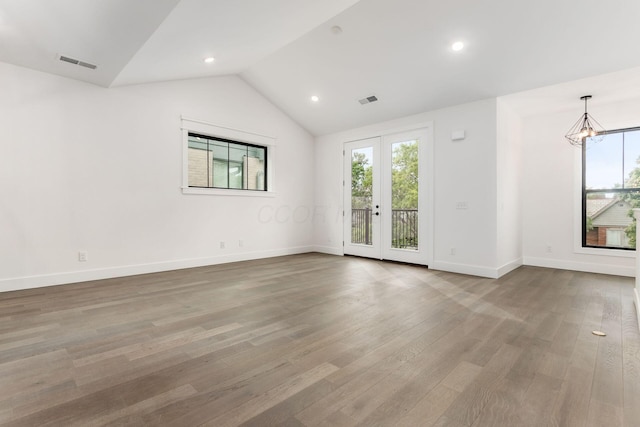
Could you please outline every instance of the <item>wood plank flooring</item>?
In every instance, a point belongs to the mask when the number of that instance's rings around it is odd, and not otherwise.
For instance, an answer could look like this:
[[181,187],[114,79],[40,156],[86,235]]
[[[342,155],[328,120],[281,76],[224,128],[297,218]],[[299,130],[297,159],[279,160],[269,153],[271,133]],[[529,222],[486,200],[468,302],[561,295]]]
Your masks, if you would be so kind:
[[[633,279],[525,266],[497,280],[431,271],[422,267],[318,254],[306,254],[0,294],[0,425],[5,426],[404,426],[640,426],[640,339],[632,296]],[[590,334],[594,328],[607,332],[606,338]]]

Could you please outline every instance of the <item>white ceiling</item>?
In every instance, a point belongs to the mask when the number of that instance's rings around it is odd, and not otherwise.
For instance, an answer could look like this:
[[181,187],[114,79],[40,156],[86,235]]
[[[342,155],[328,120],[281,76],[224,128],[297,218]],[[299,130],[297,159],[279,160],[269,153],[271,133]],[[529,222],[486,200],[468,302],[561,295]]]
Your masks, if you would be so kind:
[[588,102],[589,111],[598,117],[598,106],[640,99],[640,67],[637,67],[614,72],[575,80],[567,82],[515,93],[501,97],[520,117],[527,117],[548,114],[554,114],[565,111],[574,110],[577,116],[583,112],[585,103],[578,98],[583,95],[593,94],[593,98]]
[[[356,0],[182,0],[158,27],[142,48],[123,70],[113,84],[117,85],[241,73],[263,59],[354,4]],[[210,56],[217,59],[212,65],[203,65],[203,59]]]
[[[0,61],[81,80],[108,87],[144,44],[180,0],[0,0]],[[59,61],[59,54],[98,65],[96,71]]]
[[[534,2],[506,0],[313,0],[0,0],[0,61],[74,78],[105,87],[236,73],[313,134],[320,135],[457,104],[554,85],[556,92],[508,97],[524,114],[544,108],[544,99],[568,106],[587,91],[594,95],[593,104],[610,95],[609,88],[625,91],[614,75],[590,80],[585,78],[625,70],[627,81],[636,83],[640,65],[640,3],[636,0],[538,0]],[[99,65],[95,71],[58,61],[58,53]],[[463,40],[467,46],[460,52],[452,52],[449,45],[456,40]],[[380,101],[362,106],[357,99],[376,94]],[[558,84],[579,79],[583,83],[559,87]],[[336,36],[330,29],[337,24],[344,30]],[[207,55],[217,58],[213,64],[202,63]],[[309,101],[311,94],[321,97],[316,104]]]

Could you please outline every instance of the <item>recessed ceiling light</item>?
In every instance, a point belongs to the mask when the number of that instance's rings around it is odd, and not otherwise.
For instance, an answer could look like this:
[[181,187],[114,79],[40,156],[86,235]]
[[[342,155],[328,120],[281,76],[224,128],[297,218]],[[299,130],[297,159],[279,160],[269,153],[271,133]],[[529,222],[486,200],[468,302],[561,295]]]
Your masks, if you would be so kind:
[[451,49],[454,51],[459,51],[463,49],[464,47],[464,43],[461,41],[457,41],[452,44]]
[[214,57],[208,57],[204,59],[204,62],[210,64],[208,63],[213,63],[215,59]]
[[315,95],[312,95],[314,96],[310,96],[312,97],[310,98],[312,102],[317,102],[319,101],[319,97]]

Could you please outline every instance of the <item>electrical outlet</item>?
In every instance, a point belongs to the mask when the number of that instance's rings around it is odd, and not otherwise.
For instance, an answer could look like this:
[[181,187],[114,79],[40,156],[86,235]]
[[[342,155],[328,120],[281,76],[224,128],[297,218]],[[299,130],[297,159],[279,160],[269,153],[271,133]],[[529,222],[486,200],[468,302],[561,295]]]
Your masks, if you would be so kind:
[[241,248],[245,245],[244,244],[243,240],[239,240],[238,243],[238,247]]
[[552,253],[552,246],[550,245],[546,245],[546,252],[548,253]]
[[80,262],[84,262],[88,261],[88,253],[85,251],[79,251],[78,254],[78,261]]
[[452,255],[456,255],[456,248],[454,247],[450,249],[450,254]]
[[225,249],[225,243],[224,241],[220,241],[219,245],[220,247],[220,249]]

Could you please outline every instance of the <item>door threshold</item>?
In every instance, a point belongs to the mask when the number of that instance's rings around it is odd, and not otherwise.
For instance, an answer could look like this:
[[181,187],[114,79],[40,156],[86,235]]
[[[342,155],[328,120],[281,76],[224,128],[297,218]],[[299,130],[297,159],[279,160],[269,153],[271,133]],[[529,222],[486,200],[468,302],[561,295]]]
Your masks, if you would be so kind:
[[363,256],[348,254],[344,254],[344,256],[348,257],[352,257],[370,260],[374,261],[378,261],[397,264],[412,266],[422,267],[429,268],[428,265],[422,264],[413,263],[404,261],[400,261],[388,259],[380,259],[367,257]]

